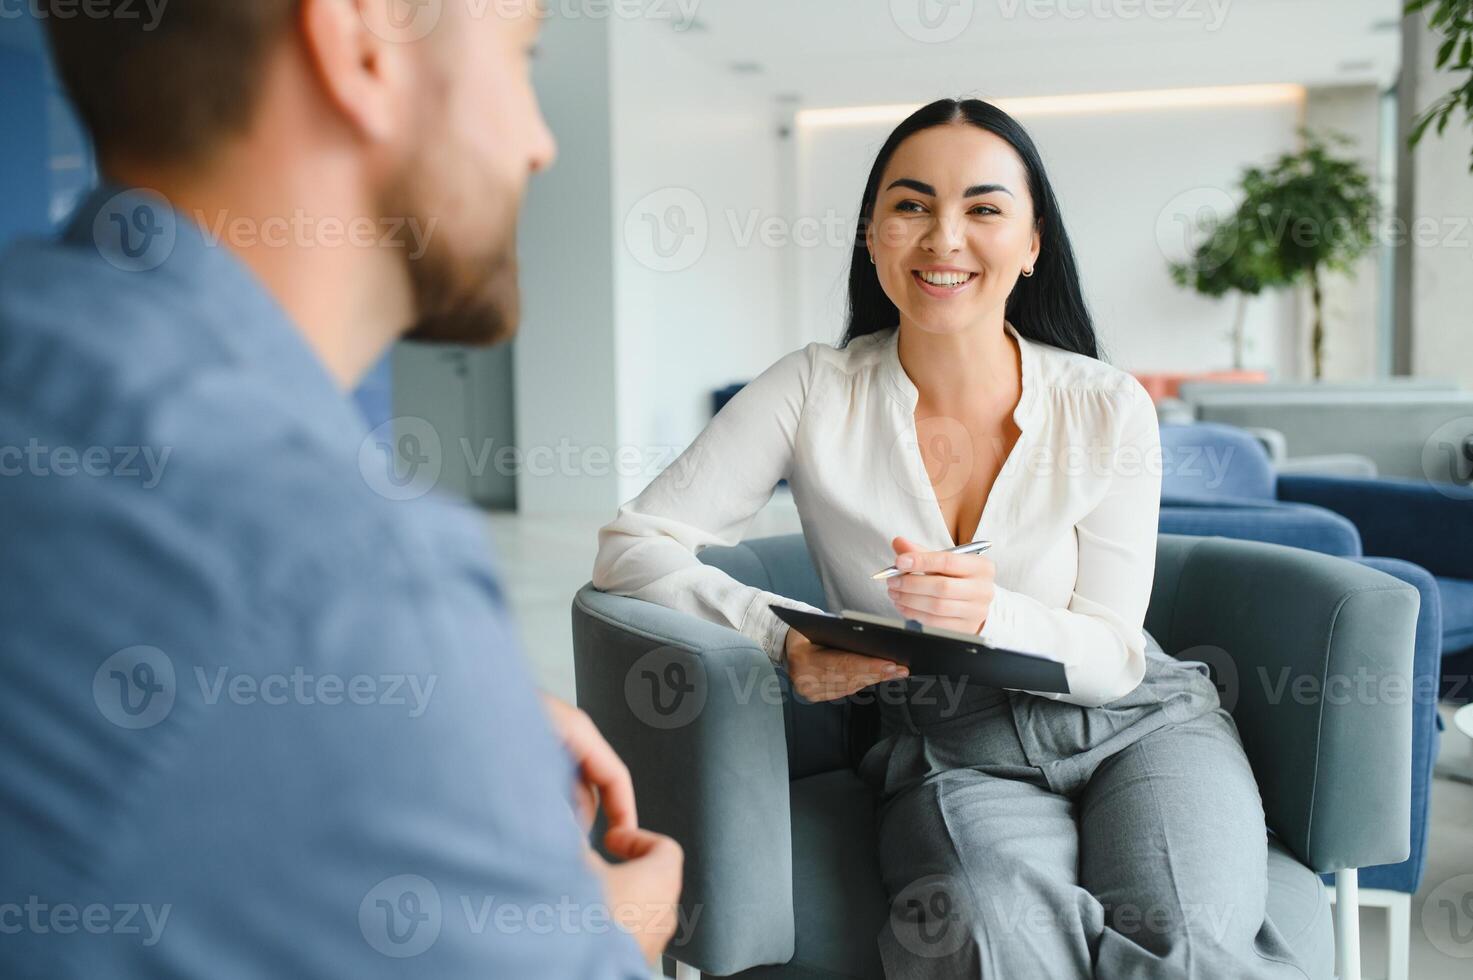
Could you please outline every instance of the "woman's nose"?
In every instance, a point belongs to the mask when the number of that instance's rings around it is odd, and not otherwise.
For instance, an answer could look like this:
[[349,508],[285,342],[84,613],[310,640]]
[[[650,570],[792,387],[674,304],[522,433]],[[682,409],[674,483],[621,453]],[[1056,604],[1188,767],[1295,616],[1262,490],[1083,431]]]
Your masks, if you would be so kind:
[[959,250],[962,239],[959,222],[946,216],[937,216],[922,239],[921,244],[924,249],[934,254],[949,255]]

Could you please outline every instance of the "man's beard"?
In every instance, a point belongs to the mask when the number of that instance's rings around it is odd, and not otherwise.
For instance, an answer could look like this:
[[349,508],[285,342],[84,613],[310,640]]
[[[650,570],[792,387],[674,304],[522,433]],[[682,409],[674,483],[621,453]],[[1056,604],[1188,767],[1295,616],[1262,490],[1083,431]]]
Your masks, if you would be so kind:
[[495,255],[483,255],[475,259],[463,259],[443,246],[432,246],[418,259],[410,263],[411,280],[414,291],[417,320],[405,336],[406,340],[423,343],[491,346],[515,336],[520,316],[518,269],[514,247]]
[[[443,229],[454,221],[433,221],[427,213],[430,209],[417,200],[416,187],[435,186],[438,177],[422,158],[413,161],[386,194],[383,214],[406,218],[417,217],[419,229],[430,229],[427,240],[418,244],[422,254],[409,261],[416,319],[404,339],[420,343],[490,346],[512,338],[516,332],[521,314],[516,249],[516,207],[508,208],[503,227],[492,229],[490,236],[461,249]],[[417,246],[403,229],[405,255],[413,255]]]

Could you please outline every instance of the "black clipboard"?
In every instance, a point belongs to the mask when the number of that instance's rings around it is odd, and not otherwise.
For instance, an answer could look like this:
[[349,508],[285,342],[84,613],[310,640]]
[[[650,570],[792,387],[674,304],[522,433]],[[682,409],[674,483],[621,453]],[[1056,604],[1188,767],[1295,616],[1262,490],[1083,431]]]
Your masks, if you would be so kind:
[[988,646],[977,637],[923,626],[918,620],[894,621],[847,611],[839,616],[769,604],[773,612],[811,642],[837,649],[884,658],[907,665],[912,676],[941,676],[968,680],[994,687],[1035,692],[1068,694],[1070,690],[1063,664],[1038,655]]

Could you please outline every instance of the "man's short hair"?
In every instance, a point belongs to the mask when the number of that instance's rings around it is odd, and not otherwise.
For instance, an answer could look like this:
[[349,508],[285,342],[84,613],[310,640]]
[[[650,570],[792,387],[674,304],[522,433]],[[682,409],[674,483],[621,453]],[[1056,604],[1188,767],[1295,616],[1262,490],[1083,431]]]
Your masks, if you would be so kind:
[[250,122],[260,93],[268,54],[293,23],[299,0],[169,0],[158,17],[138,16],[136,0],[95,0],[67,16],[45,16],[57,69],[103,160],[116,157],[155,163],[197,163],[226,137],[243,132]]

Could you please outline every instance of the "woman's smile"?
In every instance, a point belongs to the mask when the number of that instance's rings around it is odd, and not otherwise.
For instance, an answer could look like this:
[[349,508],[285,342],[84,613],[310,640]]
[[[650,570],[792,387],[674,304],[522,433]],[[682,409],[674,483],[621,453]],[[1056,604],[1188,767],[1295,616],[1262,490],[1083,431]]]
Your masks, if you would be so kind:
[[939,298],[951,298],[964,291],[979,277],[978,273],[952,268],[934,268],[911,270],[912,278],[922,292],[927,295]]

